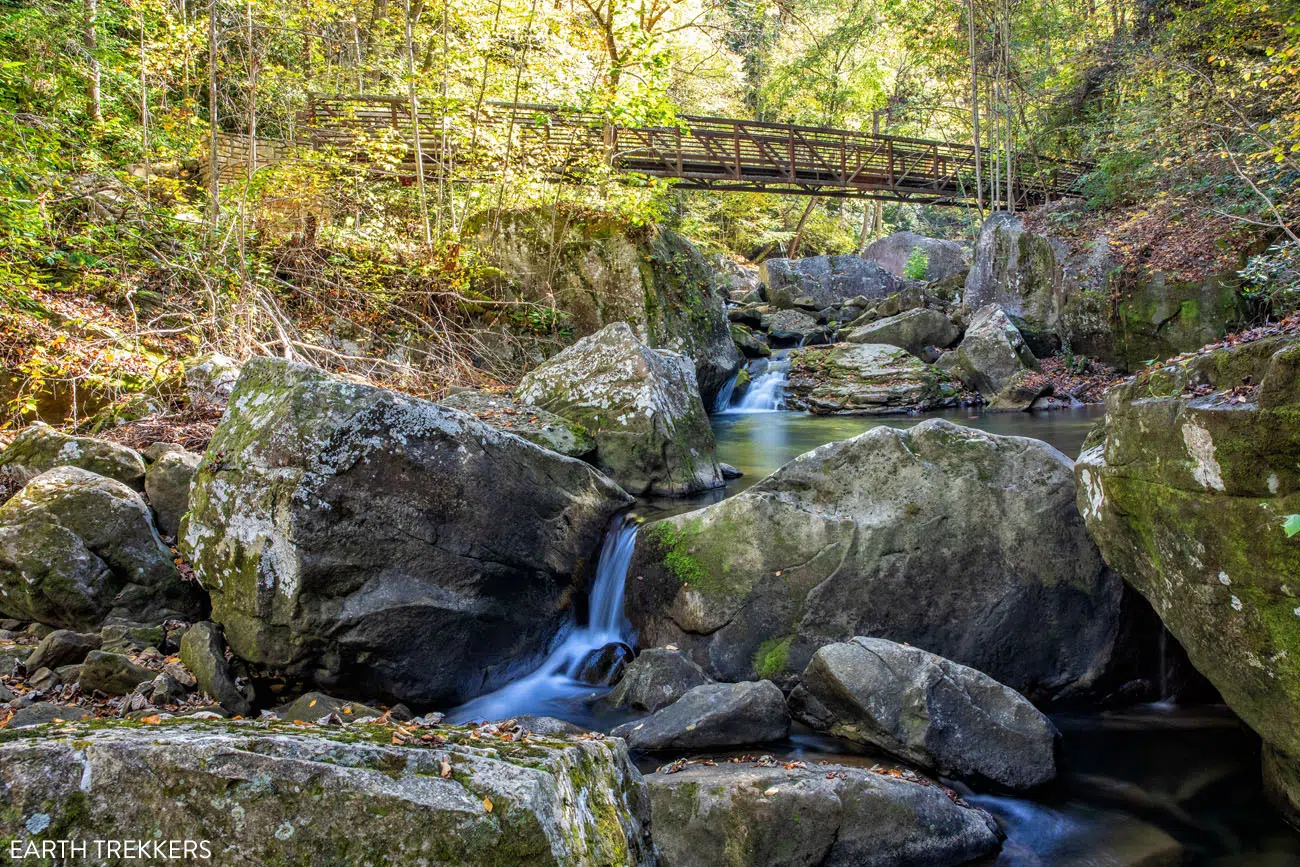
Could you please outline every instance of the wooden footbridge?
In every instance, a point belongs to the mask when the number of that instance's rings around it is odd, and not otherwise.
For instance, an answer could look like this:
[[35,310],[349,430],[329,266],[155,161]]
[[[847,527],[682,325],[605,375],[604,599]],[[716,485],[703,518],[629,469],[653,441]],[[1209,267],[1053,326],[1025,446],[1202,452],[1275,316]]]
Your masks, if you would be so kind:
[[[878,199],[969,207],[975,204],[975,148],[960,144],[777,123],[681,115],[674,126],[653,127],[613,125],[600,116],[544,105],[484,104],[474,130],[443,128],[443,118],[421,111],[419,119],[421,150],[427,174],[474,172],[497,159],[507,141],[509,159],[572,181],[592,159],[603,160],[617,170],[679,180],[678,188]],[[363,140],[388,139],[404,150],[394,171],[414,174],[415,137],[409,101],[395,96],[311,96],[301,118],[305,138],[314,148],[331,147],[365,160]],[[1076,195],[1079,180],[1088,167],[1081,163],[1023,155],[1015,160],[1014,195],[1019,208]],[[488,141],[496,142],[497,153],[487,154]],[[985,185],[991,162],[985,160]]]

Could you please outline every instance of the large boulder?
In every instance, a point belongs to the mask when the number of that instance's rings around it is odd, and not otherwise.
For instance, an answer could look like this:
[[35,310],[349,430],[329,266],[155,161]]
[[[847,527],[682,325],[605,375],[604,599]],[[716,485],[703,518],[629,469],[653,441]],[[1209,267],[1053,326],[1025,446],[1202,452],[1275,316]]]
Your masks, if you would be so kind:
[[975,310],[992,304],[1002,308],[1024,335],[1037,355],[1048,355],[1060,347],[1062,312],[1066,303],[1066,284],[1058,256],[1064,256],[1064,249],[1047,238],[1027,231],[1018,217],[1007,213],[995,213],[985,223],[976,244],[974,261],[966,280],[963,302],[970,309]]
[[441,404],[461,410],[500,429],[522,437],[542,447],[570,457],[582,458],[595,452],[596,440],[583,426],[541,408],[518,402],[506,395],[477,391],[463,391],[443,399]]
[[856,255],[836,255],[791,259],[777,258],[765,260],[760,267],[760,275],[768,302],[780,309],[792,308],[805,299],[816,309],[831,307],[858,296],[871,300],[883,299],[901,288],[901,283],[895,276],[875,262]]
[[661,648],[650,648],[643,651],[627,666],[622,678],[606,698],[611,706],[653,713],[676,701],[693,688],[711,682],[701,667],[680,651]]
[[998,850],[1001,835],[992,817],[980,809],[966,806],[947,790],[923,778],[843,765],[787,768],[727,762],[714,765],[693,764],[673,773],[647,776],[652,807],[652,833],[662,867],[954,867]]
[[918,247],[924,252],[926,266],[924,280],[932,282],[966,274],[968,268],[966,250],[957,242],[926,237],[910,232],[901,232],[876,240],[862,251],[861,258],[875,262],[899,279],[905,277],[907,263]]
[[715,747],[751,745],[786,739],[789,731],[790,717],[782,691],[769,680],[740,683],[708,683],[692,688],[674,702],[662,708],[646,719],[627,723],[614,729],[612,735],[626,739],[631,748],[649,750],[701,749]]
[[1052,723],[1023,696],[982,673],[920,649],[877,638],[856,637],[849,642],[823,646],[813,656],[790,700],[797,717],[815,728],[876,747],[944,776],[991,783],[1010,789],[1029,789],[1047,783],[1056,776],[1055,756],[1056,730]]
[[[621,742],[530,736],[528,743],[495,742],[488,752],[455,728],[427,732],[446,744],[430,749],[413,736],[402,746],[390,727],[305,728],[284,723],[176,722],[140,727],[74,723],[0,739],[0,834],[21,850],[59,839],[90,840],[119,840],[133,830],[148,864],[197,859],[215,864],[482,865],[579,866],[613,864],[648,867],[652,864],[647,790]],[[196,849],[184,856],[185,840]]]
[[[1142,374],[1108,392],[1102,441],[1082,454],[1076,467],[1079,506],[1106,560],[1147,598],[1194,665],[1219,690],[1230,707],[1264,739],[1274,771],[1291,769],[1290,804],[1300,803],[1295,767],[1300,766],[1300,555],[1300,536],[1290,537],[1300,501],[1300,340],[1288,335],[1216,350]],[[1274,781],[1287,779],[1287,773],[1273,773]]]
[[766,333],[770,344],[777,347],[790,347],[821,344],[827,342],[829,329],[816,318],[803,310],[788,309],[766,313],[761,318],[761,329]]
[[110,696],[117,696],[129,694],[139,685],[153,680],[158,673],[136,664],[127,655],[97,650],[92,650],[86,657],[79,670],[79,685],[83,694],[92,695],[97,692]]
[[961,337],[961,332],[946,315],[936,310],[917,308],[854,328],[844,339],[851,343],[870,344],[885,344],[899,347],[918,357],[929,347],[944,348],[949,347]]
[[1036,367],[1037,363],[1019,331],[1003,310],[994,304],[979,309],[972,317],[961,342],[956,349],[956,370],[966,384],[992,400],[1026,373]]
[[510,297],[559,308],[576,338],[588,336],[615,322],[629,323],[639,338],[654,348],[676,351],[691,359],[703,400],[709,406],[742,362],[731,341],[725,309],[731,277],[718,271],[690,241],[675,232],[657,227],[632,226],[609,218],[590,218],[560,209],[539,208],[501,214],[492,226],[493,214],[484,215],[482,227],[471,226],[497,268],[495,280]]
[[149,509],[139,494],[121,482],[81,469],[64,466],[48,471],[29,482],[18,494],[0,506],[0,614],[68,629],[94,631],[110,616],[154,624],[171,617],[191,617],[202,605],[197,588],[183,581],[153,525]]
[[100,649],[102,642],[101,637],[93,633],[81,633],[64,629],[58,629],[45,636],[26,660],[25,667],[31,673],[43,668],[57,669],[62,666],[80,664],[90,651]]
[[333,378],[314,367],[261,357],[248,362],[193,483],[179,541],[212,599],[212,615],[233,651],[246,660],[310,677],[327,688],[343,679],[354,689],[422,703],[464,699],[500,681],[504,667],[542,652],[567,614],[569,594],[583,581],[611,516],[631,501],[625,493],[581,461],[558,455],[455,410],[397,393]]
[[789,406],[819,414],[884,414],[931,409],[952,405],[960,392],[959,384],[943,372],[923,362],[903,348],[885,344],[836,344],[827,348],[815,348],[792,353],[786,394]]
[[163,450],[150,462],[146,471],[145,490],[156,518],[158,528],[166,537],[175,537],[182,517],[188,507],[190,485],[201,459],[201,455],[179,448]]
[[145,464],[140,455],[130,448],[109,441],[66,435],[43,423],[37,422],[22,430],[9,445],[0,452],[0,477],[20,485],[51,469],[64,466],[77,467],[123,483],[137,491],[144,490]]
[[652,523],[640,532],[627,583],[627,613],[645,644],[674,644],[688,652],[717,680],[741,680],[759,676],[787,681],[803,669],[819,646],[860,635],[871,635],[914,644],[983,672],[1035,700],[1062,699],[1099,689],[1116,654],[1123,616],[1121,579],[1105,567],[1078,514],[1072,461],[1043,441],[998,436],[933,418],[906,430],[882,426],[804,454],[737,496],[699,510]]
[[639,340],[628,324],[616,323],[580,341],[523,377],[515,397],[553,412],[589,430],[597,442],[595,464],[632,494],[683,495],[721,486],[723,482],[715,455],[713,435],[690,363],[677,353],[655,350]]

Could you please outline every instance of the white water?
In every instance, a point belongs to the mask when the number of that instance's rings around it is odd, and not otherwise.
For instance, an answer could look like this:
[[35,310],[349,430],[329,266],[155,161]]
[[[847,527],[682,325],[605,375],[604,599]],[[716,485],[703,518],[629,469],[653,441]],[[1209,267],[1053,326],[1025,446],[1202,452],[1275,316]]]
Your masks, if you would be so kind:
[[557,635],[550,653],[536,670],[491,693],[476,698],[450,712],[447,720],[456,723],[478,720],[495,720],[523,714],[551,715],[563,711],[581,696],[597,694],[601,689],[577,679],[584,661],[591,652],[617,641],[631,645],[632,631],[624,613],[625,580],[635,546],[637,525],[622,515],[613,520],[605,536],[590,600],[589,623],[583,627],[571,622]]
[[784,406],[784,391],[787,383],[790,364],[786,352],[778,352],[773,355],[766,371],[752,383],[740,401],[723,410],[721,414],[743,414],[781,411]]

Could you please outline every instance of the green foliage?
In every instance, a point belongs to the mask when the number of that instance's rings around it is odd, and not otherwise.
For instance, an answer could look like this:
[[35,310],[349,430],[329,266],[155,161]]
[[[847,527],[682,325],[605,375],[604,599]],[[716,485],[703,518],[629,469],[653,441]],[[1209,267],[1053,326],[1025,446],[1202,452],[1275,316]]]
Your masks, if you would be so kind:
[[925,248],[917,244],[912,250],[904,266],[904,277],[913,280],[925,280],[927,275],[929,255]]
[[1288,538],[1293,537],[1300,532],[1300,514],[1291,514],[1286,516],[1283,525],[1283,529]]
[[1293,313],[1300,307],[1300,243],[1288,239],[1273,245],[1263,253],[1250,257],[1245,266],[1239,273],[1246,287],[1243,294],[1250,298],[1266,301],[1278,315]]
[[753,655],[752,662],[754,668],[759,679],[772,679],[785,672],[789,661],[789,652],[794,636],[788,636],[778,639],[774,638],[763,642]]

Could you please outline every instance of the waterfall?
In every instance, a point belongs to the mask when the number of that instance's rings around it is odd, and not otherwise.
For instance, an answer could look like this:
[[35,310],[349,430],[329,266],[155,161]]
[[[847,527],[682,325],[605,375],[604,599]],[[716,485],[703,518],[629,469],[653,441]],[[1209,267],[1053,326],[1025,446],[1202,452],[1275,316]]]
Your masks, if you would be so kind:
[[590,600],[588,624],[581,626],[572,621],[558,633],[548,656],[534,671],[491,693],[478,697],[448,713],[449,722],[501,719],[526,713],[544,715],[562,713],[573,700],[601,689],[578,679],[585,661],[595,652],[612,643],[631,644],[633,631],[624,614],[624,594],[626,577],[636,542],[637,524],[624,515],[615,517],[605,535]]
[[739,402],[727,408],[725,414],[740,414],[781,411],[784,406],[784,390],[787,382],[790,365],[786,350],[774,353],[766,371],[753,381]]
[[725,413],[730,409],[731,401],[739,375],[739,372],[728,379],[716,395],[712,410],[713,413]]

